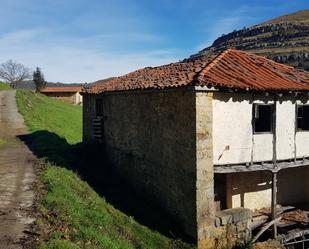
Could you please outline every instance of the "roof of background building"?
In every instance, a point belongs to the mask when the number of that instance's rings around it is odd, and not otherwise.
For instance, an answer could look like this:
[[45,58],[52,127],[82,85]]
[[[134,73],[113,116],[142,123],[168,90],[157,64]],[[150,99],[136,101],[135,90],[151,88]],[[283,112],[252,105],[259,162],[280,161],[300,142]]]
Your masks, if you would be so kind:
[[264,57],[233,49],[229,49],[216,56],[215,55],[209,56],[205,55],[166,65],[157,67],[150,67],[138,70],[120,77],[114,78],[106,82],[97,84],[83,91],[90,93],[96,94],[109,91],[118,91],[144,89],[159,89],[189,86],[206,86],[218,88],[227,88],[260,91],[268,90],[269,91],[309,91],[309,72],[302,71],[289,66],[277,63]]
[[62,92],[80,92],[82,91],[82,87],[46,87],[42,89],[39,91],[43,93]]

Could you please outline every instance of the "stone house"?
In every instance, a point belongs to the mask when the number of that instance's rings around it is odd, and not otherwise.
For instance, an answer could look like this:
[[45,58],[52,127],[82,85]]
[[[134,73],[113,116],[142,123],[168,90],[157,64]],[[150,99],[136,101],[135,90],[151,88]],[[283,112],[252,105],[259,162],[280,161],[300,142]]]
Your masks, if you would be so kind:
[[83,91],[83,138],[86,143],[97,139],[102,142],[112,163],[136,187],[143,190],[179,221],[184,231],[198,242],[199,248],[214,248],[218,241],[225,245],[250,239],[251,212],[262,207],[271,207],[273,218],[277,215],[276,211],[277,203],[284,205],[308,202],[309,192],[309,161],[309,73],[245,52],[229,49],[216,56],[205,55],[158,67],[148,67],[91,87]]
[[49,97],[56,99],[61,100],[68,103],[73,104],[79,105],[82,104],[83,100],[83,98],[81,94],[82,89],[81,85],[80,87],[71,87],[67,86],[69,87],[46,87],[40,90],[41,93]]

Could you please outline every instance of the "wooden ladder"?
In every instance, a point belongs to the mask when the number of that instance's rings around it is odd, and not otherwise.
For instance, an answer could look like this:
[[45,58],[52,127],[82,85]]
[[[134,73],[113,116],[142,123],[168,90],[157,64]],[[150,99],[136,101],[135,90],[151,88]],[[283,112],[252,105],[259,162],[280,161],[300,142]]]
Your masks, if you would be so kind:
[[103,117],[99,116],[95,118],[94,118],[92,122],[93,128],[93,135],[92,135],[94,140],[99,142],[103,142]]

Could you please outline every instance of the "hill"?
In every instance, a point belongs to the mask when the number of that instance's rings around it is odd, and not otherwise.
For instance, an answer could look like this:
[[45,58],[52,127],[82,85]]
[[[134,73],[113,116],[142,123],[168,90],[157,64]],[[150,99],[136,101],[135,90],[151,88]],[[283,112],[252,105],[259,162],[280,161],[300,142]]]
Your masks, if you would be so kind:
[[249,51],[256,54],[265,56],[278,62],[286,64],[305,70],[309,71],[309,10],[303,10],[297,12],[279,17],[251,27],[236,31],[230,33],[222,36],[215,40],[211,46],[204,49],[197,54],[193,55],[192,57],[198,56],[202,54],[214,53],[222,51],[228,48],[235,48],[240,50]]
[[[50,87],[70,87],[81,86],[84,84],[80,83],[67,83],[55,82],[57,83],[51,82],[47,82],[47,86]],[[19,89],[35,90],[35,85],[33,81],[31,80],[26,80],[19,83],[18,84],[16,88]]]
[[284,22],[293,22],[304,23],[308,23],[309,21],[308,14],[309,16],[309,10],[302,10],[297,12],[285,15],[278,17],[264,23],[262,24],[278,24]]
[[[34,153],[40,158],[44,158],[49,166],[45,167],[39,177],[44,189],[38,204],[39,208],[39,218],[36,222],[39,227],[40,243],[38,248],[43,249],[55,248],[60,249],[76,249],[80,248],[99,249],[104,248],[115,249],[119,248],[128,249],[138,248],[143,249],[188,249],[192,247],[178,240],[171,239],[139,223],[132,217],[120,211],[106,201],[105,196],[101,197],[87,182],[82,180],[74,171],[78,171],[78,167],[74,168],[67,165],[73,162],[73,164],[82,163],[88,172],[94,171],[95,167],[92,163],[92,150],[80,144],[82,137],[82,111],[80,106],[75,106],[51,99],[41,94],[25,90],[17,90],[17,102],[20,113],[24,116],[25,122],[29,130],[32,134],[26,139]],[[98,176],[101,182],[109,181],[109,176],[101,172]],[[100,169],[104,166],[104,157],[100,154]],[[134,202],[133,197],[129,196],[128,201]],[[85,152],[85,161],[80,157]],[[75,153],[77,147],[79,153]],[[113,195],[118,195],[114,191]]]

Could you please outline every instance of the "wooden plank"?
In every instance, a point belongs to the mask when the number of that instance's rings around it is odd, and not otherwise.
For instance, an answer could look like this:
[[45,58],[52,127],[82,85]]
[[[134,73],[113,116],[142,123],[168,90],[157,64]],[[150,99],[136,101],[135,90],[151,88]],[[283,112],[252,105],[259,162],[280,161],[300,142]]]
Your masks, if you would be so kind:
[[273,142],[273,163],[275,169],[277,166],[277,138],[276,119],[277,101],[277,95],[275,95],[275,99],[274,104],[272,110],[272,124]]
[[281,215],[281,213],[295,209],[297,208],[294,206],[283,206],[279,208],[277,208],[277,213],[280,213]]
[[296,225],[297,223],[298,222],[285,221],[283,222],[279,222],[277,225],[278,228],[284,228]]
[[265,231],[276,223],[280,221],[281,219],[281,217],[280,217],[276,219],[271,221],[270,222],[265,224],[258,233],[252,240],[252,243],[256,242],[258,239]]
[[[276,220],[277,218],[277,209],[276,211],[277,205],[277,173],[273,173],[272,176],[272,194],[271,211],[271,216],[272,220]],[[277,226],[276,221],[273,225],[273,235],[275,239],[277,236]]]
[[309,160],[307,159],[302,160],[298,160],[290,162],[289,161],[285,162],[277,162],[277,167],[272,163],[266,163],[260,164],[262,163],[256,163],[252,165],[247,166],[245,165],[214,165],[214,173],[230,173],[247,172],[260,171],[264,171],[277,172],[283,169],[290,168],[295,168],[300,167],[309,166]]
[[250,225],[250,229],[253,230],[263,225],[268,221],[269,221],[269,216],[267,215],[263,215],[253,218],[252,223]]
[[[256,213],[253,213],[252,223],[250,225],[250,229],[253,230],[261,226],[270,220],[270,215],[267,213],[264,214],[262,211],[261,213],[257,211]],[[276,210],[276,215],[278,216],[283,213],[287,211],[289,211],[295,209],[295,207],[293,206],[283,206],[281,207],[277,207]],[[283,228],[297,224],[296,222],[288,221],[284,220],[286,221],[280,221],[277,225],[277,227]]]

